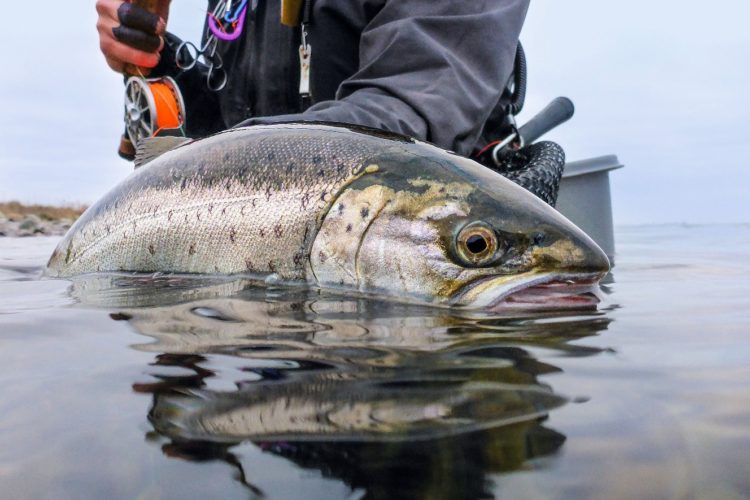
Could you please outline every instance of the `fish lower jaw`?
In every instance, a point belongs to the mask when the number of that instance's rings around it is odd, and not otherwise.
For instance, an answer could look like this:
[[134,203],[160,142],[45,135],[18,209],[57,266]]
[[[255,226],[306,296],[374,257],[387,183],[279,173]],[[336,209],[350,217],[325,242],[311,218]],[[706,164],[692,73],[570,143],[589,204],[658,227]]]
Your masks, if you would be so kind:
[[467,307],[480,308],[494,312],[534,311],[583,310],[595,309],[600,302],[601,291],[597,283],[602,277],[602,273],[575,273],[563,274],[551,273],[532,273],[513,278],[508,276],[487,278],[468,285],[456,303]]

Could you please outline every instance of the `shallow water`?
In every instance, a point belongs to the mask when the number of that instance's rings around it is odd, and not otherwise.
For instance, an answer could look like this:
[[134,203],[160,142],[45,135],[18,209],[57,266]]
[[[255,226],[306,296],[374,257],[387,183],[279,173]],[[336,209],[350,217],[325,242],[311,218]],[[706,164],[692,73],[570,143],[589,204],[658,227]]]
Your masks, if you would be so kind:
[[0,345],[4,359],[0,375],[0,496],[7,498],[369,498],[466,498],[504,496],[515,498],[746,498],[750,491],[750,226],[643,226],[618,230],[618,261],[598,312],[502,318],[338,296],[312,290],[253,287],[249,282],[120,277],[69,281],[38,280],[38,275],[57,239],[0,239]]

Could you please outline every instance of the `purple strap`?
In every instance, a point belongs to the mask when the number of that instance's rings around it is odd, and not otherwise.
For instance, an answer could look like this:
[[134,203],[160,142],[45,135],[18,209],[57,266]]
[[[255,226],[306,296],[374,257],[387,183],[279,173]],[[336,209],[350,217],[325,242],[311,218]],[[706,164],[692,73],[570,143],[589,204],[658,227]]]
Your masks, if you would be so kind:
[[210,30],[215,37],[223,41],[233,41],[240,37],[243,30],[247,7],[244,7],[239,16],[238,23],[234,31],[230,35],[220,29],[216,20],[212,14],[208,14],[208,22]]

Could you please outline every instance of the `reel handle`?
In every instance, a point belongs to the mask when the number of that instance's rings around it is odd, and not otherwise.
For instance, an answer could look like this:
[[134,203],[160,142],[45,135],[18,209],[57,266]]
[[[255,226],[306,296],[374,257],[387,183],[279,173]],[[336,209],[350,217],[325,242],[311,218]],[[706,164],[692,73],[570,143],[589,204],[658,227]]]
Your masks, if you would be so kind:
[[132,142],[129,137],[126,129],[121,137],[120,142],[118,149],[118,155],[123,159],[127,161],[134,161],[136,152],[135,146]]
[[[135,5],[155,14],[158,14],[158,9],[163,0],[126,0],[131,4]],[[134,64],[126,64],[123,70],[126,75],[131,76],[148,76],[150,72],[150,68],[140,67]]]

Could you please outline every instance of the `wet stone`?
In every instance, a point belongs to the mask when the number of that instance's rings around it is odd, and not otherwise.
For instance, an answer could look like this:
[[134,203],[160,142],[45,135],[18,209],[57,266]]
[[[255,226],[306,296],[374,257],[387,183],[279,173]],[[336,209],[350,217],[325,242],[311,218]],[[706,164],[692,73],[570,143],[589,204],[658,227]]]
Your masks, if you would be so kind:
[[43,222],[38,216],[31,214],[25,217],[19,226],[19,230],[26,231],[36,232],[42,230],[42,226]]

